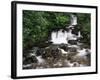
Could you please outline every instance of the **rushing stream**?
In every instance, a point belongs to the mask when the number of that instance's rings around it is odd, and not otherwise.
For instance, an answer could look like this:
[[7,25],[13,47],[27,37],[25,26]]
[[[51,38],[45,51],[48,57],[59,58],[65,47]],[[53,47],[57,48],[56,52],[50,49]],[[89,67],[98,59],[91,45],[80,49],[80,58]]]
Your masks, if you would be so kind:
[[44,48],[34,47],[33,47],[32,51],[31,49],[29,54],[26,59],[25,57],[23,60],[23,69],[33,69],[50,68],[67,67],[75,67],[88,66],[92,65],[90,64],[91,62],[91,52],[89,48],[83,46],[86,45],[86,44],[80,42],[80,38],[82,38],[81,31],[77,31],[75,30],[77,26],[75,25],[79,24],[77,22],[77,16],[75,14],[71,14],[71,22],[69,26],[64,29],[60,29],[55,31],[55,30],[51,32],[51,39],[47,41],[50,41],[51,43],[50,45]]

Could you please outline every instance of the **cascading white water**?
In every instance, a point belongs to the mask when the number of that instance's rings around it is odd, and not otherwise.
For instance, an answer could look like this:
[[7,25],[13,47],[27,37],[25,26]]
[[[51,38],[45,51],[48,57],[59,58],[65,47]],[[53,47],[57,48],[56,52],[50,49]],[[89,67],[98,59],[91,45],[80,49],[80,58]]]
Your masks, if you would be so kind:
[[62,43],[67,44],[69,42],[65,39],[67,39],[67,34],[68,36],[67,31],[63,32],[62,31],[62,30],[57,31],[59,32],[52,32],[51,35],[51,40],[53,43],[54,44],[61,44]]
[[72,14],[71,15],[71,25],[77,25],[77,16]]
[[[55,32],[54,30],[51,34],[51,40],[53,43],[54,44],[62,44],[60,43],[68,44],[68,40],[76,40],[78,36],[77,36],[73,34],[72,35],[72,30],[71,29],[68,31],[65,30],[63,33],[62,29],[60,29],[60,30]],[[73,14],[71,14],[71,23],[69,27],[66,28],[75,27],[72,25],[77,25],[77,16],[76,16]],[[80,32],[79,35],[80,37]]]

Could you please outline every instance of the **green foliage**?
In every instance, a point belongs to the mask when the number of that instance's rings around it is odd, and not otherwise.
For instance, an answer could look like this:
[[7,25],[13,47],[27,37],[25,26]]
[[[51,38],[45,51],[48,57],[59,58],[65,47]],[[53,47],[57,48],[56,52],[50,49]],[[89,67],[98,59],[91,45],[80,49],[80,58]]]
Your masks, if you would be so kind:
[[83,42],[89,45],[90,45],[91,33],[90,34],[91,30],[91,23],[90,14],[85,14],[79,13],[77,14],[78,20],[78,24],[81,26],[79,26],[81,29],[81,33],[83,37]]
[[24,42],[23,46],[25,50],[26,49],[30,48],[34,45],[38,43],[38,44],[43,42],[48,39],[49,31],[54,28],[62,28],[66,27],[66,24],[69,24],[70,20],[70,18],[69,14],[66,13],[52,12],[33,11],[24,10],[23,13],[23,44]]
[[[55,28],[64,28],[68,26],[65,26],[70,24],[70,13],[53,12],[41,11],[35,11],[27,10],[23,10],[23,46],[24,50],[30,49],[31,48],[38,43],[39,44],[40,42],[40,44],[47,40],[48,40],[49,31]],[[84,42],[89,42],[90,38],[90,14],[85,14],[77,13],[78,20],[78,24],[83,26],[78,26],[82,28],[81,30],[83,37],[85,34]],[[89,35],[86,35],[87,34]]]

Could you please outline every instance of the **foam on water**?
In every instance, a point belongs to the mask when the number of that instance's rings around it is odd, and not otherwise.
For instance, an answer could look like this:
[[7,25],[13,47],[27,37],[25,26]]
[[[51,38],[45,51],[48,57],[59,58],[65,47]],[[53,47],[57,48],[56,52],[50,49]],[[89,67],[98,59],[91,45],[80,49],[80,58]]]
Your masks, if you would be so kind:
[[67,31],[63,32],[62,31],[62,30],[57,31],[59,32],[52,32],[51,35],[51,40],[53,43],[54,44],[63,44],[61,43],[67,44],[69,42],[66,40],[68,35],[67,36]]
[[78,52],[77,56],[83,56],[87,55],[86,49],[81,49],[83,50],[78,50],[79,54]]
[[38,56],[36,57],[37,59],[39,64],[44,63],[46,61],[41,57],[43,56]]
[[62,54],[68,54],[68,52],[64,51],[64,50],[59,48],[59,50],[60,50]]

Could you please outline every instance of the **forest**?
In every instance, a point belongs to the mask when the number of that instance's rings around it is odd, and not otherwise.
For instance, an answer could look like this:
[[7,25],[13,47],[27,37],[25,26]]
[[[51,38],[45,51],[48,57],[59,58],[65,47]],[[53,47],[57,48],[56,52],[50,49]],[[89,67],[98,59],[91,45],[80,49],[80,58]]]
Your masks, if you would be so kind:
[[[24,50],[28,50],[28,49],[32,48],[32,46],[40,43],[40,44],[45,41],[48,40],[48,35],[49,35],[51,30],[55,28],[64,28],[69,26],[70,24],[70,14],[72,13],[66,13],[54,12],[34,11],[24,10],[23,13],[23,44],[24,42],[23,46]],[[91,31],[90,27],[91,29],[90,24],[90,14],[77,13],[76,16],[77,14],[78,20],[78,26],[76,28],[80,29],[83,37],[83,42],[90,45],[90,31],[91,33],[90,29]]]

